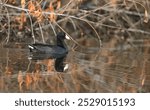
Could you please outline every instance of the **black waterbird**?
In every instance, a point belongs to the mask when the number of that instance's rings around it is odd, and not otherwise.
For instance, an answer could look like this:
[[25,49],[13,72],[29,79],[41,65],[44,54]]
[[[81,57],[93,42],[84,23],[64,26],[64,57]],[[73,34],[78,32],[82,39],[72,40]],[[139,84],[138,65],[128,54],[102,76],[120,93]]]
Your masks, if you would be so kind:
[[30,55],[29,59],[37,60],[50,59],[55,59],[55,70],[59,72],[63,72],[64,71],[68,68],[68,64],[64,64],[64,60],[65,60],[68,53],[68,49],[64,41],[66,39],[71,39],[63,32],[59,32],[61,33],[58,33],[56,37],[57,37],[57,40],[56,45],[43,44],[39,43],[32,44],[28,45],[30,51]]

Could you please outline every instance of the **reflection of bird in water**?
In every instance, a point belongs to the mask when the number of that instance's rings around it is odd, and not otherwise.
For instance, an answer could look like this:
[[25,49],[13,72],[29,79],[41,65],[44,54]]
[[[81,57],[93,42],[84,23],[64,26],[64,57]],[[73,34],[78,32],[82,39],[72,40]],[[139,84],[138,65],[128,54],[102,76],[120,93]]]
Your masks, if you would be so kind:
[[64,65],[64,60],[65,62],[66,57],[61,57],[63,58],[57,58],[55,61],[55,70],[61,72],[62,72],[68,69],[68,64]]
[[57,34],[57,41],[56,45],[41,44],[37,43],[29,45],[28,46],[30,50],[30,54],[29,59],[36,60],[51,59],[56,59],[55,62],[55,70],[59,72],[63,72],[64,71],[68,68],[68,64],[64,64],[64,60],[65,60],[68,53],[68,49],[64,41],[64,39],[69,39],[69,38],[65,33],[61,32]]

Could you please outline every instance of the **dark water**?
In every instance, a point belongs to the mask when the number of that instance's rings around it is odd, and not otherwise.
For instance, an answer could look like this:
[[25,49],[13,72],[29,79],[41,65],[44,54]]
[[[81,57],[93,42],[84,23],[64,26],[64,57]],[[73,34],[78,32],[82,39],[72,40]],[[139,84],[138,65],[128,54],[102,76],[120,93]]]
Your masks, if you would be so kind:
[[0,92],[89,92],[146,92],[150,92],[150,68],[149,70],[150,64],[150,39],[146,39],[130,40],[130,42],[125,41],[121,42],[114,38],[107,43],[103,43],[103,47],[99,50],[98,46],[93,45],[93,43],[88,42],[87,48],[83,48],[78,47],[75,49],[70,49],[66,62],[69,64],[69,70],[63,73],[59,73],[54,70],[54,60],[47,59],[40,61],[32,61],[28,59],[29,51],[25,44],[24,48],[12,47],[1,46],[0,51]]

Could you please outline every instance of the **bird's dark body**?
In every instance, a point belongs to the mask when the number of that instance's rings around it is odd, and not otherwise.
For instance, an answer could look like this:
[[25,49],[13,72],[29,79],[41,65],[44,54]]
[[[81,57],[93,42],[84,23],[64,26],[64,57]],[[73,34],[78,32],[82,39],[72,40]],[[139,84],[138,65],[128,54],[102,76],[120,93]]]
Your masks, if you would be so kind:
[[38,54],[38,53],[41,54],[48,54],[46,55],[50,57],[49,58],[55,59],[53,58],[60,58],[66,56],[67,52],[68,54],[68,49],[64,49],[63,47],[55,45],[41,44],[32,44],[28,46],[34,47],[33,48],[32,50],[30,47],[30,52]]

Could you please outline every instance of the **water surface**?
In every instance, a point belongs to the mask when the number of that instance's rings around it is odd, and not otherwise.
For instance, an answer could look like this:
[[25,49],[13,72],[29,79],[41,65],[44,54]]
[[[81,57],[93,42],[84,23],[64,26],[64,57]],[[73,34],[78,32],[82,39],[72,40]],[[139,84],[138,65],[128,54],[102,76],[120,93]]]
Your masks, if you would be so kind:
[[72,50],[70,46],[70,50],[68,54],[67,59],[65,63],[69,63],[69,70],[63,73],[59,73],[54,70],[54,60],[48,59],[36,61],[32,61],[28,59],[29,51],[26,44],[23,48],[6,46],[1,46],[0,51],[0,92],[88,92],[86,93],[93,92],[150,92],[150,68],[149,70],[150,64],[150,39],[145,38],[145,39],[130,40],[130,42],[124,41],[119,41],[113,37],[108,43],[103,43],[103,47],[99,50],[99,48],[96,44],[96,46],[89,42],[86,44],[82,44],[88,47],[86,48],[77,47]]

